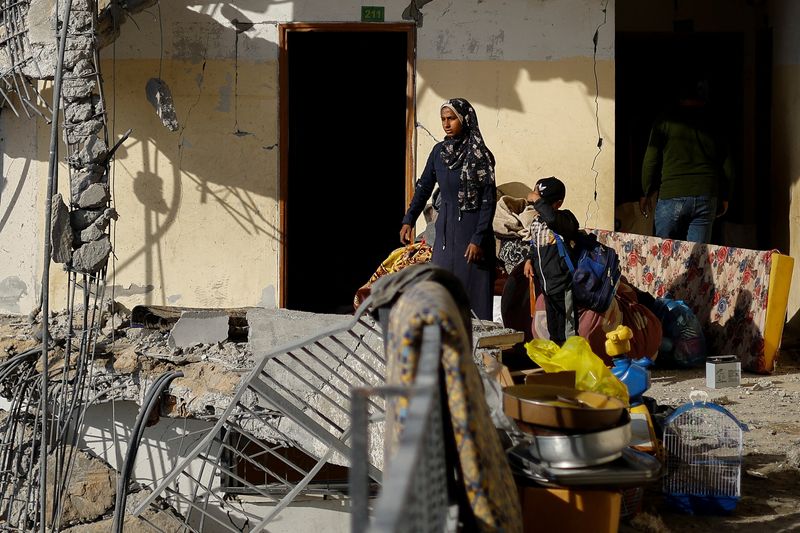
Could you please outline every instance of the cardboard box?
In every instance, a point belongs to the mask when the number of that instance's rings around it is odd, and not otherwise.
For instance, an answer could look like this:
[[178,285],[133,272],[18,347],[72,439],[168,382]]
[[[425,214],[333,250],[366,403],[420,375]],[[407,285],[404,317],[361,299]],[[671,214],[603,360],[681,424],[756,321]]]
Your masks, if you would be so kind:
[[737,357],[733,355],[709,357],[706,363],[706,386],[715,389],[727,387],[736,387],[740,385],[741,375],[741,363]]
[[622,497],[620,491],[588,490],[578,490],[562,488],[548,488],[536,486],[519,486],[519,492],[523,515],[523,532],[594,533],[618,533]]

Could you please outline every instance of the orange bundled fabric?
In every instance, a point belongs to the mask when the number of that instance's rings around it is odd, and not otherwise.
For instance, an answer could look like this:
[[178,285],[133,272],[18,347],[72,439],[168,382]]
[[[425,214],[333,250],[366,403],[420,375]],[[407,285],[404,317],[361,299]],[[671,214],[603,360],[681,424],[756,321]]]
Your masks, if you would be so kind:
[[358,289],[354,297],[354,308],[357,309],[370,294],[372,285],[380,278],[388,274],[394,273],[414,264],[427,263],[431,261],[432,253],[432,248],[423,241],[410,244],[406,246],[395,249],[380,265],[376,271],[364,285]]

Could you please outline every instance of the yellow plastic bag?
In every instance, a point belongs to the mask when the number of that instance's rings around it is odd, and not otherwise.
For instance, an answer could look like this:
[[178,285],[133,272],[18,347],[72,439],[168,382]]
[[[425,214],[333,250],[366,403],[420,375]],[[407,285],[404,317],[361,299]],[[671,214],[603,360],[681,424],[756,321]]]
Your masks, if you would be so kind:
[[556,372],[568,370],[576,371],[576,389],[597,392],[618,398],[628,404],[629,396],[627,388],[611,371],[605,364],[602,359],[593,353],[588,342],[582,337],[574,336],[567,339],[561,348],[555,343],[549,340],[539,339],[533,339],[525,345],[529,357],[543,369],[547,372]]

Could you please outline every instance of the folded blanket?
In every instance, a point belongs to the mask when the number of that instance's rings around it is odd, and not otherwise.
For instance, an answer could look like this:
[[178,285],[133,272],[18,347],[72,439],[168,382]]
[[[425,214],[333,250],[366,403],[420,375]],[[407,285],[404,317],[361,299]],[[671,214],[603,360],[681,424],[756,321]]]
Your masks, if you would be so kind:
[[537,216],[537,213],[533,207],[528,205],[525,199],[503,195],[498,200],[495,214],[492,225],[494,233],[497,237],[506,239],[513,238],[519,238],[525,240],[530,240],[530,225]]

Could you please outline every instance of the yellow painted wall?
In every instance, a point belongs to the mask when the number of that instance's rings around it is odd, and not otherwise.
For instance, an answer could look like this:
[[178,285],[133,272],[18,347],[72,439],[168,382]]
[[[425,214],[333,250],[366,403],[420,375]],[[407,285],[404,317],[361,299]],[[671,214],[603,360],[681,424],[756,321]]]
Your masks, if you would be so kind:
[[[277,104],[277,63],[239,63],[238,115],[233,87],[234,65],[230,60],[211,60],[201,63],[166,61],[161,76],[170,83],[181,128],[178,132],[169,132],[161,124],[143,94],[146,81],[158,72],[158,61],[129,59],[103,63],[109,109],[117,136],[125,128],[133,128],[132,135],[117,154],[114,176],[114,195],[120,219],[116,225],[114,260],[107,281],[124,289],[132,284],[153,289],[118,299],[124,302],[216,307],[258,305],[263,291],[279,285],[278,195]],[[567,206],[585,225],[610,229],[613,225],[614,71],[612,60],[598,62],[601,96],[598,101],[603,148],[596,161],[598,197],[594,202],[595,176],[591,169],[597,150],[597,124],[595,118],[593,64],[589,57],[546,62],[456,61],[420,61],[417,66],[418,122],[440,139],[439,106],[443,100],[460,94],[474,103],[484,135],[497,158],[498,185],[514,182],[530,187],[541,177],[555,175],[565,180],[568,190]],[[418,127],[417,162],[419,174],[435,139]]]
[[[163,4],[125,23],[117,43],[101,52],[104,87],[113,142],[129,127],[134,131],[118,152],[112,171],[114,204],[120,215],[113,232],[114,257],[106,277],[114,298],[129,306],[145,303],[204,307],[247,306],[279,300],[280,270],[277,34],[281,22],[357,22],[361,3],[318,0],[259,5],[235,2],[199,6],[183,0]],[[613,227],[614,121],[613,0],[605,17],[600,3],[584,0],[537,4],[515,0],[500,8],[479,0],[468,0],[453,6],[436,2],[426,5],[424,24],[417,31],[417,177],[432,146],[442,136],[438,107],[444,99],[461,95],[475,104],[486,141],[497,157],[497,184],[517,183],[516,192],[530,187],[542,176],[557,175],[568,187],[566,206],[589,227]],[[172,91],[180,129],[172,133],[162,126],[144,92],[147,81],[155,76],[164,79]],[[39,126],[32,153],[15,155],[32,159],[46,172],[49,128]],[[50,275],[52,308],[64,307],[66,278],[57,264]],[[408,0],[389,0],[386,7],[386,22],[399,22]],[[602,24],[596,64],[593,60],[592,33]],[[61,164],[61,191],[67,195],[67,167]],[[44,204],[44,191],[40,186],[37,213]],[[603,139],[603,151],[597,151],[598,130]],[[253,27],[237,26],[236,21],[253,21]]]
[[[546,61],[420,61],[417,65],[417,121],[426,128],[417,128],[417,168],[420,173],[435,141],[424,129],[431,131],[437,140],[442,138],[439,114],[440,104],[449,97],[465,97],[475,106],[481,130],[497,161],[496,172],[498,187],[512,182],[519,185],[508,189],[512,191],[530,189],[539,178],[555,175],[564,181],[567,187],[567,196],[564,207],[573,211],[582,225],[613,230],[614,204],[614,61],[598,61],[599,94],[597,111],[603,146],[598,156],[598,141],[593,63],[592,58],[580,57]],[[593,199],[597,186],[597,201]]]
[[[204,62],[163,61],[162,77],[169,82],[181,128],[175,133],[163,127],[143,92],[148,79],[159,74],[159,61],[126,59],[102,63],[110,125],[117,139],[127,127],[134,131],[118,152],[112,170],[114,204],[120,215],[113,234],[114,254],[107,276],[107,283],[118,287],[116,299],[133,306],[140,303],[211,307],[257,305],[268,286],[277,286],[278,234],[277,207],[278,162],[277,139],[277,63],[239,61],[238,91],[234,91],[234,66],[231,60],[208,60]],[[63,294],[64,274],[56,271],[51,277],[55,294]],[[140,287],[128,296],[126,290],[131,284]]]
[[[39,195],[44,181],[41,176],[46,175],[46,165],[42,165],[35,156],[37,145],[37,132],[45,122],[27,119],[23,114],[17,118],[8,107],[0,111],[0,211],[0,313],[25,314],[35,307],[40,298],[41,284],[41,269],[43,253],[43,241],[40,237],[44,211],[43,204],[44,195]],[[19,111],[19,104],[15,103]]]

